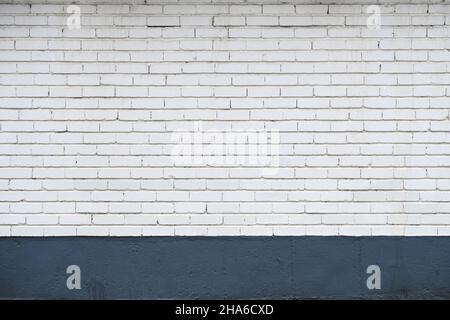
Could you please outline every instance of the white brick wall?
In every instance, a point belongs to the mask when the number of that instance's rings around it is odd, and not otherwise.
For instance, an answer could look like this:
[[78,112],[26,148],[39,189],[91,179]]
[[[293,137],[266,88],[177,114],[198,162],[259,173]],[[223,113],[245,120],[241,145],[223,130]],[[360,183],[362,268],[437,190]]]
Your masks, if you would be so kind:
[[[66,1],[0,1],[0,236],[40,236],[281,235],[450,235],[450,2],[438,0],[335,1],[289,0],[263,0],[229,1],[210,0],[110,1],[110,5],[81,0],[81,29],[67,28]],[[189,128],[200,121],[205,130],[279,129],[279,169],[275,175],[263,175],[259,167],[223,165],[176,166],[171,157],[173,132],[179,128]],[[369,5],[380,4],[382,28],[373,30],[366,25]]]

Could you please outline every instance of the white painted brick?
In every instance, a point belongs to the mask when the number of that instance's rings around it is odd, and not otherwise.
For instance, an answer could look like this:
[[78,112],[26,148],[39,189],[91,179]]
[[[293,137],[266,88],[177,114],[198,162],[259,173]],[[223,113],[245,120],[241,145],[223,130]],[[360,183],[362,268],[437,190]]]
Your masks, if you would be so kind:
[[324,236],[337,235],[338,233],[338,226],[321,226],[317,225],[319,226],[307,226],[305,227],[306,235],[313,236]]
[[346,236],[350,236],[348,235],[355,236],[369,236],[373,233],[372,232],[371,228],[368,226],[340,226],[339,229],[339,235]]
[[[29,5],[21,4],[1,4],[0,7],[0,12],[1,12],[5,14],[27,13],[31,12],[30,11],[30,7]],[[33,5],[32,8],[36,6],[34,5]]]
[[405,235],[408,236],[433,236],[431,235],[437,236],[438,234],[438,228],[434,226],[428,226],[422,225],[424,226],[405,226]]
[[207,235],[208,229],[207,227],[203,226],[175,226],[175,236],[203,236]]
[[234,226],[208,226],[207,229],[207,235],[210,236],[237,236],[241,235],[240,227]]
[[11,236],[11,227],[7,226],[0,226],[0,236],[5,237],[7,237]]
[[54,236],[74,236],[78,233],[76,227],[72,226],[49,226],[44,228],[44,236],[49,236],[47,237]]
[[174,226],[143,226],[143,230],[142,232],[143,236],[174,236],[175,234],[175,230]]
[[241,229],[241,234],[244,234],[250,236],[272,236],[273,234],[273,227],[271,226],[242,226]]
[[284,4],[280,5],[274,4],[265,4],[267,5],[263,5],[263,13],[266,14],[294,14],[295,12],[295,6],[290,4]]
[[165,225],[184,225],[189,224],[190,220],[190,217],[187,215],[161,215],[159,216],[158,217],[158,224]]
[[109,236],[142,236],[142,226],[112,226],[108,228],[109,230]]
[[28,215],[26,218],[26,223],[30,225],[51,225],[58,224],[59,218],[57,215]]
[[130,6],[128,5],[97,5],[97,13],[102,14],[125,14],[129,12],[130,10]]
[[31,16],[19,15],[15,15],[15,19],[14,21],[16,25],[30,25],[34,26],[39,25],[46,25],[48,20],[46,19],[49,17],[45,16]]
[[25,215],[17,214],[4,214],[2,213],[0,221],[0,225],[10,225],[25,224],[26,220],[26,216]]
[[18,236],[16,237],[25,236],[40,236],[40,237],[44,236],[44,228],[41,226],[12,226],[11,229],[11,236]]
[[108,236],[109,234],[109,227],[105,226],[80,226],[76,227],[76,235],[79,236]]
[[91,222],[91,216],[89,215],[85,215],[74,214],[70,215],[60,215],[59,218],[59,224],[64,225],[89,225]]
[[124,215],[116,214],[108,214],[106,215],[92,215],[92,220],[93,224],[102,225],[115,225],[119,224],[120,225],[125,223]]
[[[399,1],[382,7],[382,29],[367,29],[366,4],[352,0],[343,3],[323,4],[301,1],[280,4],[273,1],[242,3],[198,3],[156,2],[149,5],[125,0],[118,4],[91,4],[82,6],[82,29],[65,29],[65,6],[34,0],[29,5],[1,4],[0,79],[1,130],[0,141],[0,236],[108,236],[335,235],[373,236],[386,235],[448,235],[449,147],[449,63],[448,44],[449,4]],[[273,176],[264,173],[260,165],[202,164],[175,166],[171,157],[174,130],[191,125],[200,120],[204,130],[276,129],[280,131],[279,168]]]

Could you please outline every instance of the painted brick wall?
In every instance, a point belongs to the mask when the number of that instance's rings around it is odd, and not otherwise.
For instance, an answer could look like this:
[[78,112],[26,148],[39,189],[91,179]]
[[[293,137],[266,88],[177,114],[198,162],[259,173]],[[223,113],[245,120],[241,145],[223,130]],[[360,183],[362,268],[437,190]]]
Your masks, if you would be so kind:
[[[131,1],[79,2],[81,29],[66,26],[72,15],[61,1],[46,4],[42,1],[1,1],[0,12],[0,236],[138,235],[450,235],[450,39],[450,4],[446,1],[379,1],[381,28],[375,29],[367,8],[378,1],[305,1],[202,1]],[[179,165],[173,161],[174,134],[178,129],[191,130],[200,125],[202,130],[215,129],[238,133],[247,129],[279,132],[277,173],[268,175],[255,164],[207,164]]]

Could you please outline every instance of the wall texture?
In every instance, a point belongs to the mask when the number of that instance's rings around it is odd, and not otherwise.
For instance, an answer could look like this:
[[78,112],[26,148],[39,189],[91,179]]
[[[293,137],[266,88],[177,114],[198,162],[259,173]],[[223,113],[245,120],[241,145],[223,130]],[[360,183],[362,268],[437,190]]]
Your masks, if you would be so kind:
[[[450,299],[450,246],[448,237],[285,237],[170,237],[45,237],[12,237],[0,239],[0,299],[225,299],[438,299]],[[67,286],[67,267],[74,264],[80,268],[80,289],[69,290]],[[380,267],[380,289],[368,289],[367,280],[371,274],[366,272],[368,266],[375,264]]]
[[[171,1],[129,1],[102,3],[78,1],[81,24],[77,29],[76,11],[59,1],[45,5],[42,1],[0,1],[0,11],[0,236],[36,236],[271,235],[450,235],[450,52],[450,4],[446,1],[334,1],[282,1]],[[202,131],[197,128],[227,132],[276,132],[276,171],[268,174],[260,162],[227,163],[223,162],[177,163],[172,154],[179,142],[173,138],[178,129]],[[378,8],[382,25],[376,24]]]

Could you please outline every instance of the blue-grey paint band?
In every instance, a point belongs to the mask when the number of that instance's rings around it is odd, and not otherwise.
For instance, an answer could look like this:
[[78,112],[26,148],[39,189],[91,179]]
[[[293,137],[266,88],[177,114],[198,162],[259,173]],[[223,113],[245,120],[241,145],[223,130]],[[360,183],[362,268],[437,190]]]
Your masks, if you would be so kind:
[[[55,237],[51,238],[0,238],[0,298],[81,299],[213,299],[266,298],[278,299],[295,298],[426,298],[450,298],[450,237],[444,237],[137,237],[110,238],[106,237]],[[78,265],[81,270],[81,290],[69,290],[66,285],[67,276],[66,269],[69,265]],[[381,289],[368,290],[366,283],[367,277],[366,270],[368,265],[378,265],[381,270]]]

